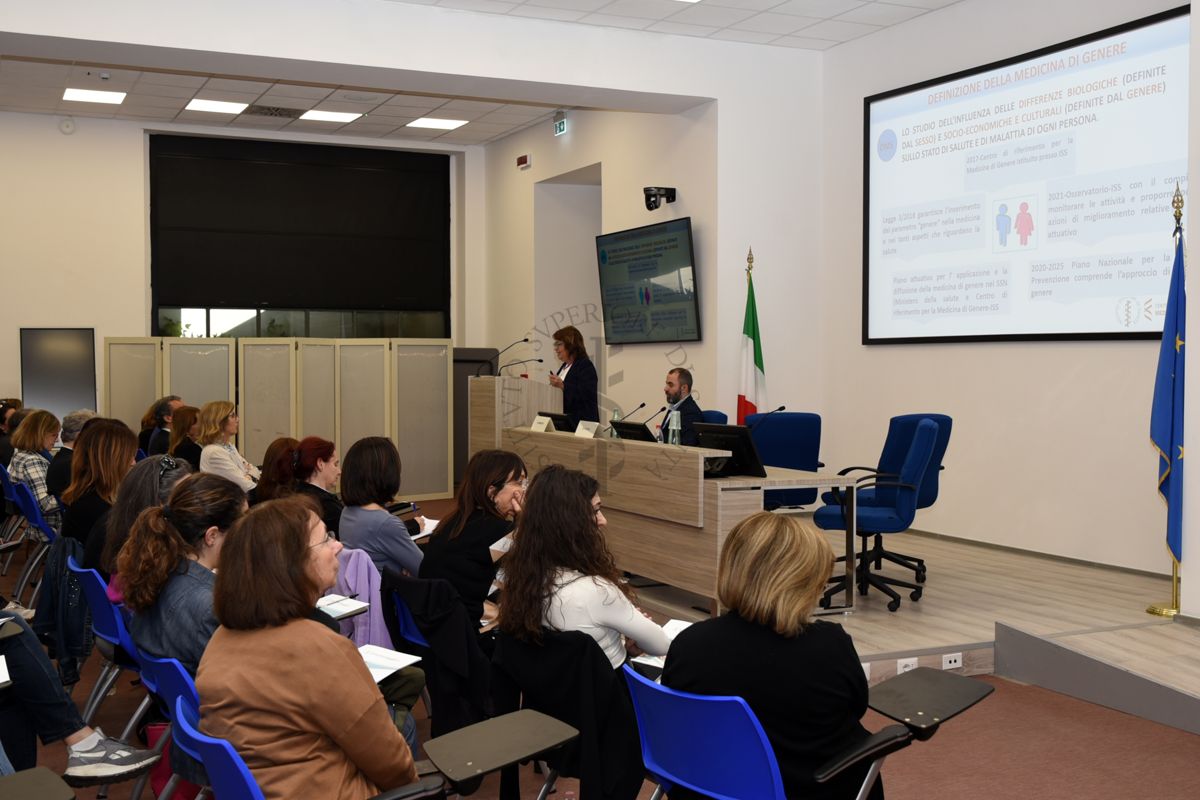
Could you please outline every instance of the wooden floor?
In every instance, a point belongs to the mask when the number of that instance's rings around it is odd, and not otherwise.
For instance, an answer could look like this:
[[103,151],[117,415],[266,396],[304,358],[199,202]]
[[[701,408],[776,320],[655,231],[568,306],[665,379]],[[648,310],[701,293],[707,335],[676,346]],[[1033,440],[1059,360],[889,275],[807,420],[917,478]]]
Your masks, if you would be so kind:
[[[976,650],[989,652],[975,672],[990,672],[990,649],[997,620],[1039,635],[1081,634],[1085,632],[1110,631],[1108,635],[1087,639],[1087,645],[1099,659],[1118,658],[1141,647],[1140,638],[1152,635],[1154,618],[1144,612],[1149,604],[1169,598],[1169,579],[997,548],[916,532],[891,537],[884,543],[892,549],[925,559],[928,575],[922,600],[914,603],[903,590],[901,609],[893,613],[886,610],[886,597],[873,590],[866,597],[857,596],[853,612],[826,617],[840,622],[851,635],[863,661],[880,661],[905,656]],[[668,589],[646,589],[641,592],[646,607],[660,614],[690,619],[702,619],[708,600]],[[884,574],[911,579],[912,573],[885,563]],[[872,683],[894,672],[894,660],[890,669],[872,673]],[[1193,686],[1200,691],[1200,667]],[[842,539],[830,537],[836,548]],[[1146,624],[1148,629],[1129,627]]]
[[1200,629],[1166,620],[1158,620],[1132,626],[1081,633],[1052,636],[1053,641],[1074,651],[1144,677],[1200,699]]

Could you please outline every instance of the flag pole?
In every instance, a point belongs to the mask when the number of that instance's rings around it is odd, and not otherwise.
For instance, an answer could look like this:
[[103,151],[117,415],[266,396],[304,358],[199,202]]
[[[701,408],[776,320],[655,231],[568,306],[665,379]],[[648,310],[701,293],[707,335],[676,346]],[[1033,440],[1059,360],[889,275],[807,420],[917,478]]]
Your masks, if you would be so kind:
[[[1164,617],[1173,617],[1179,614],[1180,606],[1180,586],[1179,563],[1172,554],[1171,595],[1170,603],[1154,603],[1145,610],[1149,614]],[[1182,211],[1184,204],[1184,199],[1178,181],[1172,201],[1173,212],[1176,223],[1176,235],[1182,236]]]
[[748,249],[747,261],[747,265],[745,270],[749,280],[749,278],[753,269],[754,258],[751,246]]

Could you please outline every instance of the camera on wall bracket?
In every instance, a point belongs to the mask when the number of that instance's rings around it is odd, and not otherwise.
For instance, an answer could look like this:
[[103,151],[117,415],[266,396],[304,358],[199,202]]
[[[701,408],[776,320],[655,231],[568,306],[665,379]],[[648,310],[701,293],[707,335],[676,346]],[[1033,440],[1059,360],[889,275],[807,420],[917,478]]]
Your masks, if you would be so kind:
[[675,202],[676,198],[676,189],[672,187],[644,187],[645,205],[647,210],[652,211],[658,209],[663,201],[670,203]]

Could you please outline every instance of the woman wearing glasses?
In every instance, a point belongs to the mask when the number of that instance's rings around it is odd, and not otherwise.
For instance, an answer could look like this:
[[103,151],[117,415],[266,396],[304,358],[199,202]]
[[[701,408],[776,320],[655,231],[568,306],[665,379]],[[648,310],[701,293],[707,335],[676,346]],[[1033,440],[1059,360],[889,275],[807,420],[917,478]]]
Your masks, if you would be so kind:
[[239,429],[239,418],[235,405],[227,401],[213,401],[205,404],[200,410],[197,441],[202,447],[200,462],[200,471],[222,476],[234,482],[247,492],[254,487],[260,476],[259,470],[243,458],[231,441]]
[[245,493],[233,482],[212,474],[198,473],[179,482],[163,506],[150,508],[140,514],[117,558],[117,568],[122,581],[125,605],[134,613],[129,628],[137,647],[155,657],[177,659],[194,675],[206,646],[218,624],[213,612],[213,589],[217,564],[226,532],[247,508]]
[[243,759],[266,798],[314,797],[356,800],[415,781],[416,772],[409,747],[394,724],[383,696],[352,642],[317,619],[316,600],[335,584],[342,545],[329,535],[309,498],[295,496],[259,504],[233,526],[225,540],[213,594],[215,613],[221,624],[204,654],[197,677],[203,732],[228,740]]
[[522,641],[540,641],[543,626],[558,631],[583,631],[598,642],[614,669],[621,667],[629,654],[665,655],[670,643],[665,632],[633,604],[633,590],[623,581],[600,530],[606,523],[602,510],[597,481],[587,474],[553,464],[537,474],[530,482],[514,543],[505,560],[505,589],[498,622],[502,632]]
[[498,562],[506,550],[516,515],[522,510],[527,472],[524,462],[514,453],[502,450],[483,450],[474,454],[465,469],[462,480],[456,492],[454,509],[441,520],[425,547],[425,557],[421,565],[420,578],[445,578],[456,588],[472,620],[481,620],[484,615],[484,603],[497,576]]

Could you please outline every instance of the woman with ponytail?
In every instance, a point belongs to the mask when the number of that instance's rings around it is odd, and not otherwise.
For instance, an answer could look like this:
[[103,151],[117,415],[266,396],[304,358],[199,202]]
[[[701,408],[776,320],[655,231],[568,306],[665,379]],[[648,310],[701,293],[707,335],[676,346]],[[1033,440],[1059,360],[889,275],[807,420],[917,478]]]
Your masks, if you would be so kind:
[[137,647],[153,657],[178,659],[193,676],[210,638],[219,625],[211,607],[215,570],[225,533],[248,508],[244,491],[234,482],[211,473],[198,473],[178,482],[165,505],[144,510],[136,520],[116,561],[123,584],[125,605],[134,613],[129,628]]

